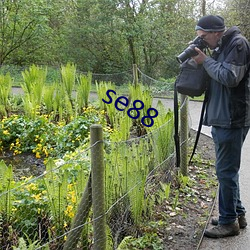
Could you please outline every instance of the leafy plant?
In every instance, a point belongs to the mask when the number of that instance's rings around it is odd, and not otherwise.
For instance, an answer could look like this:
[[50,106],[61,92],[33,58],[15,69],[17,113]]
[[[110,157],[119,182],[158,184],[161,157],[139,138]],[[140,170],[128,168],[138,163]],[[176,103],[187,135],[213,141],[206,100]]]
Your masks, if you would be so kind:
[[20,236],[26,238],[30,241],[32,240],[36,241],[38,234],[40,241],[48,232],[48,228],[41,230],[38,228],[44,228],[42,221],[47,221],[48,225],[49,217],[49,213],[48,200],[47,193],[43,184],[40,178],[36,180],[31,176],[29,177],[22,177],[18,184],[18,188],[11,190],[15,197],[13,204],[13,214],[12,216],[14,221],[13,226],[16,230],[23,229],[19,234]]
[[98,97],[100,109],[106,111],[107,113],[107,119],[108,125],[109,123],[111,127],[114,128],[114,122],[117,110],[116,109],[114,103],[108,104],[102,101],[104,100],[102,99],[107,100],[107,98],[106,94],[108,90],[112,90],[115,91],[115,85],[110,82],[103,82],[97,83],[96,81],[96,86]]
[[29,68],[29,70],[22,71],[22,74],[24,81],[21,85],[21,86],[24,91],[24,95],[23,99],[24,105],[24,109],[27,116],[34,118],[37,114],[37,112],[40,112],[40,108],[42,100],[43,94],[43,89],[46,81],[47,69],[47,68],[43,69],[37,66],[33,65]]
[[69,63],[67,63],[66,66],[61,66],[61,71],[62,85],[65,90],[68,97],[71,102],[72,102],[72,92],[74,88],[76,79],[76,65]]
[[55,92],[56,84],[52,84],[54,85],[46,86],[46,89],[45,87],[44,92],[43,101],[46,109],[45,112],[47,114],[51,114],[51,113],[53,110],[54,96]]
[[146,130],[151,131],[150,138],[152,138],[152,143],[154,151],[156,162],[160,163],[167,159],[173,150],[174,146],[173,136],[174,123],[173,116],[173,112],[169,110],[169,111],[166,112],[165,108],[161,102],[159,101],[156,108],[158,110],[159,114],[155,119],[154,117],[154,125]]
[[131,236],[125,237],[118,247],[117,250],[125,250],[130,249],[132,250],[143,249],[141,250],[146,249],[163,250],[163,245],[162,241],[156,233],[145,233],[142,237],[136,238],[135,238]]
[[161,204],[164,200],[168,200],[170,195],[171,189],[171,183],[164,183],[160,182],[160,187],[161,187],[159,191],[158,192],[160,198],[160,202]]
[[79,84],[77,88],[77,95],[76,99],[77,107],[79,111],[78,112],[82,110],[83,108],[88,106],[90,90],[91,90],[92,75],[89,71],[87,75],[85,75],[81,74],[78,79]]
[[175,190],[175,195],[172,206],[173,209],[176,209],[179,203],[179,196],[180,194],[179,190]]
[[9,73],[5,74],[7,75],[0,75],[0,115],[5,116],[7,116],[7,114],[9,110],[9,101],[8,99],[10,95],[11,91],[12,84],[12,80]]
[[[28,246],[24,238],[20,237],[18,241],[18,245],[17,247],[13,246],[13,250],[34,250],[38,248],[40,246],[39,241],[36,241],[32,242],[29,238],[28,241]],[[47,247],[46,249],[48,249]]]
[[131,104],[131,106],[133,102],[132,101],[139,100],[144,104],[144,108],[141,110],[140,111],[140,117],[138,118],[139,122],[143,116],[147,116],[147,110],[152,107],[152,101],[153,99],[151,91],[147,88],[141,84],[134,85],[130,84],[129,87],[129,96],[131,100]]
[[14,180],[12,166],[10,165],[9,164],[8,168],[2,159],[0,162],[0,213],[5,216],[6,221],[9,222],[12,212],[13,200],[14,198],[12,193],[10,190],[13,188],[14,184]]

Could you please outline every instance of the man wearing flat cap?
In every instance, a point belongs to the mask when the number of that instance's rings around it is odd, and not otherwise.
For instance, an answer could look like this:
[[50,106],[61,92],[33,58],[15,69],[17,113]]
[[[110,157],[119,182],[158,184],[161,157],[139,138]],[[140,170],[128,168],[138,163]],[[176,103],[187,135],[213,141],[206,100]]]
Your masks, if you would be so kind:
[[211,131],[215,146],[216,160],[216,172],[219,184],[219,218],[213,218],[211,222],[214,226],[205,230],[205,236],[215,238],[220,238],[230,236],[238,235],[241,229],[247,226],[245,215],[246,211],[242,204],[240,197],[239,182],[239,174],[242,146],[248,132],[250,124],[250,79],[249,75],[250,69],[250,46],[248,41],[241,33],[238,27],[234,26],[226,30],[223,18],[215,15],[210,15],[201,17],[195,28],[197,35],[204,39],[210,49],[213,50],[212,56],[207,56],[201,50],[195,48],[199,55],[193,57],[197,64],[202,64],[210,77],[210,81],[208,89],[208,99],[203,124],[212,127]]

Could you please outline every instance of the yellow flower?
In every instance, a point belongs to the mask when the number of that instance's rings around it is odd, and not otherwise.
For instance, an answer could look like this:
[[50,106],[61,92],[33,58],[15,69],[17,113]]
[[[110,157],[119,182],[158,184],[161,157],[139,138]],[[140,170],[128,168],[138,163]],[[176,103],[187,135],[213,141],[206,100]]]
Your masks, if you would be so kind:
[[12,213],[13,212],[17,211],[17,208],[13,207],[12,209]]
[[76,203],[76,196],[74,195],[72,195],[71,199],[72,203]]
[[28,191],[32,191],[37,190],[37,185],[33,183],[30,183],[30,184],[26,186],[26,188]]
[[41,157],[40,153],[38,152],[36,152],[36,158],[40,159]]
[[42,150],[46,157],[48,157],[49,154],[46,147],[43,147],[43,150]]
[[4,130],[3,133],[5,135],[9,135],[10,134],[8,130]]
[[37,194],[35,196],[35,194],[31,196],[37,201],[40,201],[41,199],[41,193]]
[[66,209],[66,211],[64,211],[65,215],[70,216],[68,217],[72,218],[74,217],[73,206],[72,205],[68,205]]
[[21,151],[20,151],[16,149],[16,151],[15,149],[13,154],[16,155],[21,154],[23,152]]

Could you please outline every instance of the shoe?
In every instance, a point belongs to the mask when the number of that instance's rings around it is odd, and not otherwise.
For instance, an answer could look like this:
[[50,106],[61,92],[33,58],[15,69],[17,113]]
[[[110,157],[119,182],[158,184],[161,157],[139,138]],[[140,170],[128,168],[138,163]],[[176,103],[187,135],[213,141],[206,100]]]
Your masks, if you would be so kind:
[[206,229],[204,233],[205,236],[211,238],[221,238],[230,236],[234,236],[239,235],[240,231],[238,230],[240,230],[238,222],[235,222],[231,224],[222,225],[224,224],[218,224],[218,225],[213,227],[209,229]]
[[[244,229],[247,225],[247,223],[246,219],[245,214],[241,214],[243,215],[238,216],[238,221],[240,229]],[[211,224],[216,226],[217,224],[218,226],[218,219],[216,218],[212,218],[211,220]]]

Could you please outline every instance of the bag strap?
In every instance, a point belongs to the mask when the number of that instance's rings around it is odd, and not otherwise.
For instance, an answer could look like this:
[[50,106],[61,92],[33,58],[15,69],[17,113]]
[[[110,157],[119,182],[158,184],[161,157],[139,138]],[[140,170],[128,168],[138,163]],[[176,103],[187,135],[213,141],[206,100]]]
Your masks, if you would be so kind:
[[191,164],[193,156],[194,156],[198,143],[202,127],[203,119],[205,111],[207,100],[207,91],[206,89],[205,94],[204,101],[203,101],[200,117],[198,129],[196,135],[196,137],[192,153],[190,157],[189,164]]
[[179,128],[178,130],[179,125],[179,121],[178,104],[178,95],[176,85],[177,79],[174,84],[174,122],[175,132],[174,137],[176,153],[176,167],[180,168],[180,147],[179,132]]

